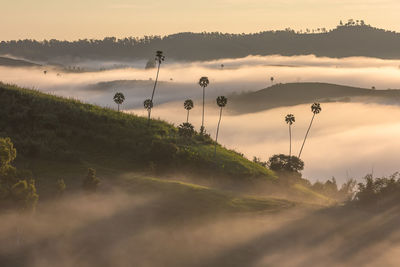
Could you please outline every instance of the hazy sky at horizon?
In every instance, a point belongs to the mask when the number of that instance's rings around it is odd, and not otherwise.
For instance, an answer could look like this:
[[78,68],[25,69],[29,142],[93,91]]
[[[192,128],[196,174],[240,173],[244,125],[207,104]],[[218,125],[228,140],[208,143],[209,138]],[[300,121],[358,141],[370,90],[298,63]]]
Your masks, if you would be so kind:
[[23,39],[49,39],[53,38],[72,40],[82,38],[102,38],[106,36],[114,36],[118,37],[152,35],[164,35],[178,32],[189,31],[197,32],[206,31],[216,31],[237,33],[246,32],[253,32],[290,27],[296,30],[310,28],[334,28],[340,20],[344,21],[349,18],[362,19],[371,25],[400,32],[400,27],[398,15],[400,11],[400,1],[396,0],[271,0],[267,1],[259,0],[212,0],[194,1],[180,0],[158,1],[136,0],[117,0],[113,1],[101,0],[60,0],[56,1],[44,0],[0,0],[2,13],[0,17],[0,40]]

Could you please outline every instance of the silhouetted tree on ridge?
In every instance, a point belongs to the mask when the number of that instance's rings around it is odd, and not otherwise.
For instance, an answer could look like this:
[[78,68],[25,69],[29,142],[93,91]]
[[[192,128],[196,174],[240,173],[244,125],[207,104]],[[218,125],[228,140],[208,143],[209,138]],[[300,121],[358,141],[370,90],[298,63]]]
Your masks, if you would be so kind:
[[202,111],[202,122],[200,130],[201,135],[202,134],[204,134],[204,129],[205,131],[204,124],[204,118],[205,100],[205,89],[209,84],[209,82],[208,77],[203,77],[205,76],[201,77],[199,81],[199,85],[201,86],[203,90],[203,94]]
[[150,114],[151,110],[153,107],[153,103],[151,99],[146,99],[143,104],[145,109],[148,111],[148,125],[150,125]]
[[220,108],[219,120],[218,122],[216,134],[215,147],[215,154],[216,156],[216,151],[218,140],[219,129],[222,115],[222,111],[223,107],[225,107],[227,103],[227,98],[224,96],[218,96],[216,100],[217,104]]
[[307,131],[302,145],[300,150],[298,158],[302,157],[301,156],[302,150],[303,152],[304,145],[306,141],[307,137],[312,125],[315,115],[320,113],[322,109],[321,108],[320,103],[316,103],[318,102],[311,104],[311,110],[313,114],[310,124]]
[[115,103],[118,105],[118,113],[120,110],[120,105],[122,105],[123,101],[124,103],[125,98],[124,94],[120,92],[117,92],[114,96],[113,98]]
[[190,110],[194,107],[194,104],[192,100],[191,99],[187,99],[184,103],[184,107],[187,111],[187,121],[186,121],[188,124],[189,120],[189,114]]

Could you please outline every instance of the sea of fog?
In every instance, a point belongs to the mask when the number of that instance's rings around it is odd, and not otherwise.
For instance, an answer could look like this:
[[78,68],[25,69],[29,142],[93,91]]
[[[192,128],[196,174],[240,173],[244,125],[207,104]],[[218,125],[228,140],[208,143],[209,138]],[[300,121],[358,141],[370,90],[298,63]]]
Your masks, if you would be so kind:
[[7,213],[0,214],[0,263],[4,266],[61,267],[80,266],[84,267],[133,266],[227,266],[231,267],[254,266],[281,266],[285,267],[304,266],[399,266],[399,242],[400,234],[398,230],[399,212],[398,208],[381,211],[373,214],[352,210],[316,212],[298,209],[282,211],[278,213],[242,213],[238,214],[203,212],[191,214],[181,210],[181,205],[171,213],[168,199],[149,193],[145,195],[116,192],[111,194],[103,194],[99,197],[74,195],[66,199],[58,199],[43,203],[35,214],[23,216],[19,214]]
[[[182,103],[183,99],[192,98],[195,102],[195,107],[191,112],[191,121],[198,129],[200,121],[200,100],[202,93],[197,83],[201,76],[208,76],[210,81],[206,94],[210,104],[206,110],[206,129],[214,137],[219,112],[213,102],[216,96],[259,90],[271,85],[270,77],[274,77],[274,83],[301,82],[323,82],[369,88],[374,86],[378,89],[400,88],[400,60],[385,60],[370,58],[346,58],[342,59],[320,58],[313,56],[296,56],[292,57],[272,56],[262,57],[250,56],[242,59],[225,59],[216,61],[183,63],[166,60],[161,67],[159,82],[154,100],[155,104],[153,115],[177,125],[185,120],[186,116]],[[358,178],[372,172],[376,175],[388,175],[400,169],[397,160],[400,143],[396,138],[400,133],[400,107],[384,105],[353,103],[331,103],[322,105],[322,113],[317,116],[304,150],[302,157],[306,165],[303,175],[312,180],[323,180],[334,176],[341,182],[351,177]],[[143,100],[150,97],[156,72],[155,69],[146,70],[137,63],[132,63],[130,68],[119,68],[79,73],[64,73],[57,69],[49,67],[31,68],[18,68],[0,67],[0,81],[59,95],[80,99],[84,101],[110,107],[116,107],[111,98],[117,90],[125,93],[126,99],[123,107],[126,111],[145,116],[146,112],[142,108]],[[249,158],[256,156],[264,160],[276,153],[289,153],[288,129],[283,117],[288,113],[293,113],[296,117],[296,122],[293,128],[293,150],[295,155],[298,151],[312,115],[308,104],[291,107],[283,107],[256,113],[234,116],[225,113],[222,120],[219,141],[225,146],[242,152]],[[89,66],[93,69],[119,66],[116,62],[97,62],[82,62],[81,66]]]
[[190,204],[179,205],[171,211],[169,198],[150,193],[144,194],[132,194],[122,190],[97,196],[76,195],[63,199],[57,199],[42,203],[35,214],[0,213],[0,264],[4,266],[61,267],[80,266],[84,267],[133,266],[227,266],[231,267],[254,266],[281,266],[285,267],[304,266],[399,266],[400,234],[398,230],[399,208],[384,210],[371,214],[354,209],[350,210],[331,210],[320,212],[299,208],[270,213],[266,212],[254,213],[214,213],[210,210],[190,213],[186,209],[191,209]]

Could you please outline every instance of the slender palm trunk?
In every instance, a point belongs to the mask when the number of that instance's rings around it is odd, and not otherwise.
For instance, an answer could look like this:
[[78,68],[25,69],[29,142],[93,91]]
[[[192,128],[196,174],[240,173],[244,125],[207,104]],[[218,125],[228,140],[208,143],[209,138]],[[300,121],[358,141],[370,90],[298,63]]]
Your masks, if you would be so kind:
[[203,85],[203,97],[202,112],[202,122],[201,129],[201,133],[203,133],[204,129],[204,117],[205,101],[205,88]]
[[150,126],[150,119],[151,113],[151,109],[149,109],[148,112],[148,126]]
[[159,62],[158,66],[156,78],[153,89],[151,98],[152,102],[154,97],[156,87],[158,80],[159,73],[160,67],[161,64]]
[[216,156],[216,152],[218,139],[219,130],[222,114],[222,106],[220,109],[220,114],[218,123],[217,128],[216,135],[215,148],[215,152],[214,156]]
[[[151,100],[153,104],[153,100],[155,92],[156,87],[158,80],[159,72],[161,63],[159,61],[157,72],[155,81],[152,93]],[[149,111],[149,115],[148,119],[150,122],[151,112],[151,108]]]
[[189,120],[189,110],[187,110],[187,124]]
[[291,124],[289,124],[289,130],[290,144],[289,155],[289,159],[291,156],[291,148],[292,144],[291,131]]
[[120,112],[120,105],[118,103],[118,112]]
[[309,132],[313,122],[315,115],[315,113],[314,113],[308,129],[305,136],[300,152],[298,157],[300,158],[303,148],[307,138]]

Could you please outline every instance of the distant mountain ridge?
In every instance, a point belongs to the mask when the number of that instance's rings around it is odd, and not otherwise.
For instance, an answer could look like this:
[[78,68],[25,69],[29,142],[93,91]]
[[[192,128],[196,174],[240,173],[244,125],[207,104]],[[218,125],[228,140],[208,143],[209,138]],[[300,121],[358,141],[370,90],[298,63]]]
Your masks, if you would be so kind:
[[326,83],[288,83],[286,84],[277,84],[270,87],[255,92],[245,93],[238,95],[234,95],[229,98],[231,103],[229,106],[230,111],[234,113],[250,113],[285,106],[290,106],[309,103],[316,101],[323,102],[369,102],[391,104],[396,104],[400,103],[400,90],[396,89],[380,90],[367,89]]
[[63,60],[77,61],[86,59],[99,60],[145,60],[152,59],[156,50],[163,50],[168,59],[183,61],[201,61],[228,58],[239,58],[251,55],[272,55],[276,54],[287,56],[313,54],[317,56],[333,57],[338,58],[354,56],[361,56],[388,59],[400,58],[400,33],[376,28],[364,24],[351,24],[341,25],[331,31],[321,30],[314,33],[295,32],[294,30],[288,29],[281,31],[268,31],[251,34],[195,33],[188,32],[169,35],[164,37],[156,36],[147,36],[143,38],[136,38],[132,37],[121,39],[110,37],[99,40],[90,40],[86,39],[71,42],[54,40],[38,42],[34,40],[4,41],[0,42],[0,54],[7,54],[32,60],[59,62]]

